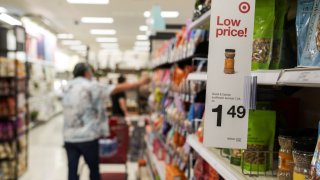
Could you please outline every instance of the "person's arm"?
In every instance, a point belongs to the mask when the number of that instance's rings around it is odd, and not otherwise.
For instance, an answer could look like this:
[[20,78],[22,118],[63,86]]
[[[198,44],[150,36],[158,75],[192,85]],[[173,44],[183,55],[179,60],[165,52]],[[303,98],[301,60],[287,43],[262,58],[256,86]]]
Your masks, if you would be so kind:
[[112,92],[111,91],[111,95],[112,95],[122,92],[133,89],[137,88],[142,85],[146,84],[150,82],[150,79],[147,77],[145,77],[134,83],[124,83],[116,85]]
[[128,116],[128,112],[127,108],[126,99],[124,97],[120,97],[122,98],[119,98],[119,104],[121,109],[124,113],[125,116]]

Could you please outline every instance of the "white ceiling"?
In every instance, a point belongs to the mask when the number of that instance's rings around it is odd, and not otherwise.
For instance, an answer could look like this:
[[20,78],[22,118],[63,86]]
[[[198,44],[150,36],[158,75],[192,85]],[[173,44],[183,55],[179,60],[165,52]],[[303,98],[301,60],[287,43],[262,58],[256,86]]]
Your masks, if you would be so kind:
[[[48,19],[51,23],[52,27],[60,33],[73,33],[76,39],[78,39],[97,50],[99,44],[95,42],[95,36],[89,34],[89,30],[93,28],[108,28],[115,29],[118,33],[115,35],[118,39],[121,50],[131,49],[134,45],[136,35],[144,33],[139,31],[139,26],[144,25],[146,20],[143,15],[143,11],[150,10],[153,5],[160,5],[163,11],[180,11],[180,16],[175,19],[165,19],[167,24],[185,24],[187,20],[191,18],[195,0],[110,0],[109,5],[90,5],[70,4],[65,1],[67,0],[0,0],[0,5],[11,11],[21,14],[31,13],[36,15],[40,15]],[[110,17],[114,18],[114,23],[101,25],[102,24],[76,24],[75,21],[79,21],[82,16],[101,17]]]

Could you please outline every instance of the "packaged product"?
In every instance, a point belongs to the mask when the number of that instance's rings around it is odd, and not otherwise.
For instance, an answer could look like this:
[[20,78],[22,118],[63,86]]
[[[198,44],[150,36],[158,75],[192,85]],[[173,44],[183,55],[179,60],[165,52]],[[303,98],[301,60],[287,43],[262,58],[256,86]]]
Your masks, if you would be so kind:
[[304,47],[301,58],[301,62],[298,64],[301,66],[320,66],[320,17],[320,13],[319,8],[320,4],[320,0],[315,0],[317,1],[314,1],[312,13],[310,17],[308,30],[307,31],[306,39]]
[[296,25],[297,41],[297,46],[298,60],[298,64],[301,64],[302,60],[301,59],[304,47],[305,47],[305,43],[310,20],[310,18],[314,3],[314,0],[298,0],[297,9]]
[[282,46],[283,34],[284,30],[284,26],[285,16],[287,11],[287,7],[286,0],[279,0],[274,3],[276,3],[275,8],[275,20],[274,29],[273,42],[272,53],[272,57],[270,65],[270,69],[279,69],[280,67],[280,63]]
[[268,153],[273,151],[275,131],[276,119],[276,111],[258,110],[252,110],[249,114],[249,118],[248,141],[248,146],[246,151],[245,149],[242,162],[245,170],[250,171],[260,172],[264,172],[268,170],[271,166],[272,158],[272,153]]
[[275,15],[275,0],[257,0],[256,3],[254,30],[253,52],[252,57],[252,70],[263,69],[268,69],[269,67],[272,55],[272,49],[274,25]]
[[296,180],[301,180],[310,179],[311,161],[312,161],[314,148],[316,145],[316,138],[312,137],[301,137],[303,138],[298,138],[293,141],[293,150],[294,168],[293,179]]
[[320,178],[320,153],[319,155],[320,151],[320,123],[319,121],[318,130],[318,138],[316,147],[314,153],[311,164],[311,173],[312,179],[314,179],[315,180]]

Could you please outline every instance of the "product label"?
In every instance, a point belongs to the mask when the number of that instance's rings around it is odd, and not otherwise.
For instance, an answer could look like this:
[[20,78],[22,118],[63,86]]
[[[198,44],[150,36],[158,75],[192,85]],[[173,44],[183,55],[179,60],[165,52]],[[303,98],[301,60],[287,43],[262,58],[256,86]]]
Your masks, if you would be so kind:
[[235,0],[231,1],[217,0],[212,2],[211,17],[210,39],[208,69],[208,75],[206,101],[206,107],[204,131],[204,144],[209,147],[243,149],[247,149],[248,118],[248,110],[243,106],[244,88],[244,77],[250,75],[251,69],[252,49],[254,22],[255,0]]

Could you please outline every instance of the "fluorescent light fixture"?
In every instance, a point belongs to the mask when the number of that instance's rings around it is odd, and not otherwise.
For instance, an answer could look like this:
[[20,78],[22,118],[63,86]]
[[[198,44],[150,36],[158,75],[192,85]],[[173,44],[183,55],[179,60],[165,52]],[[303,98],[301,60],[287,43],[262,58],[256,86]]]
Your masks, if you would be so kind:
[[147,18],[149,18],[151,16],[151,12],[149,11],[145,11],[144,13],[144,17]]
[[179,17],[179,12],[175,11],[163,11],[162,13],[161,11],[161,16],[164,18],[175,18]]
[[57,38],[60,39],[73,39],[74,37],[74,35],[72,34],[57,34]]
[[110,37],[106,38],[104,37],[99,37],[101,38],[96,38],[96,42],[103,43],[114,43],[118,41],[117,38]]
[[13,26],[21,26],[22,24],[22,22],[11,16],[7,14],[3,13],[1,13],[0,16],[0,20],[4,22]]
[[136,40],[135,45],[136,47],[140,46],[138,47],[145,46],[150,46],[150,42],[148,41],[137,41]]
[[108,4],[109,2],[109,0],[67,0],[68,3],[73,4]]
[[81,41],[77,40],[65,40],[61,41],[61,44],[66,45],[71,45],[69,46],[76,45],[81,45]]
[[82,17],[81,20],[82,23],[96,23],[105,24],[109,24],[114,22],[114,19],[113,18],[105,17]]
[[134,47],[134,51],[149,51],[150,49],[150,47]]
[[120,46],[116,43],[102,43],[101,46],[103,48],[111,48],[118,47]]
[[73,50],[78,51],[82,51],[82,52],[87,50],[87,46],[83,45],[73,45],[75,46],[70,46],[70,49]]
[[7,13],[7,9],[3,7],[0,7],[0,13]]
[[93,35],[114,35],[116,34],[116,30],[110,29],[94,29],[90,30],[90,33]]
[[148,26],[143,25],[145,26],[140,26],[139,29],[141,31],[148,31],[149,27],[148,29]]
[[148,36],[144,35],[137,35],[136,38],[138,40],[143,40],[141,41],[145,40],[148,40]]
[[[161,14],[162,17],[165,18],[175,18],[179,17],[180,13],[177,11],[162,11]],[[145,18],[149,18],[151,16],[151,12],[150,11],[146,11],[145,10],[144,15]]]

